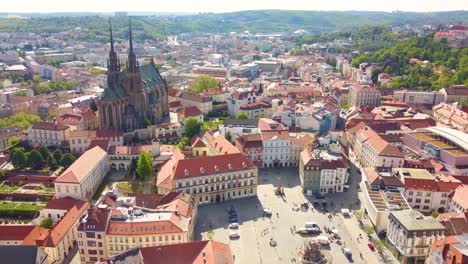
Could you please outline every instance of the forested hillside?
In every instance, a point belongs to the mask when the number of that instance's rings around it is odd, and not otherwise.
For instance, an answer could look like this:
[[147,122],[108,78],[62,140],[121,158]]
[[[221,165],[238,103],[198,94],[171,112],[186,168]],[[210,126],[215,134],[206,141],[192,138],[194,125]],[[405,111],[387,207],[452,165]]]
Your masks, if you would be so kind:
[[[371,55],[360,55],[352,60],[352,65],[356,67],[363,62],[374,62],[382,66],[377,71],[383,71],[389,73],[394,76],[402,76],[399,78],[395,78],[390,84],[391,89],[400,87],[433,90],[449,86],[455,84],[463,84],[468,85],[468,48],[453,48],[448,45],[446,40],[435,41],[432,34],[428,36],[409,40],[398,43],[389,48],[380,49]],[[411,64],[410,59],[419,59]],[[430,63],[422,63],[427,60]]]

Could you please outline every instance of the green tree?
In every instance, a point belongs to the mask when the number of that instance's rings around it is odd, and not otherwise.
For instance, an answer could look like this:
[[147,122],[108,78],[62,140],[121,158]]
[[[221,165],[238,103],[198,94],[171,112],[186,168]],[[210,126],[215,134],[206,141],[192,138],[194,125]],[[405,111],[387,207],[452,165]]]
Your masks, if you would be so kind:
[[54,170],[57,168],[57,164],[58,165],[56,160],[53,155],[49,153],[46,160],[47,165],[53,170]]
[[0,170],[0,178],[3,178],[5,175],[5,170],[1,169]]
[[184,135],[188,137],[192,137],[194,135],[199,133],[201,129],[201,123],[196,119],[192,117],[188,117],[190,118],[186,119],[185,126]]
[[16,136],[14,136],[8,140],[8,148],[12,148],[16,146],[20,143],[20,139]]
[[43,158],[46,159],[47,159],[47,158],[50,154],[50,153],[49,149],[45,146],[41,146],[38,150]]
[[150,153],[142,151],[137,162],[136,173],[138,177],[142,180],[146,179],[154,174],[154,172],[152,164],[152,157]]
[[177,143],[177,148],[181,150],[181,151],[185,150],[185,148],[189,142],[191,140],[187,137],[182,137],[178,144]]
[[61,151],[62,150],[57,148],[53,153],[53,156],[56,161],[60,162],[61,159],[63,155],[63,152]]
[[214,78],[207,75],[200,75],[189,88],[188,90],[191,92],[196,93],[200,93],[205,90],[211,88],[220,88],[219,86],[219,82]]
[[0,119],[0,128],[12,127],[13,126],[23,128],[27,128],[31,126],[33,124],[41,121],[40,117],[36,115],[22,112],[21,112],[12,116],[5,118]]
[[434,210],[431,214],[431,215],[433,218],[437,218],[438,217],[438,213],[435,211]]
[[143,121],[143,126],[146,127],[150,126],[151,125],[151,121],[149,119],[145,118]]
[[358,210],[357,212],[356,210],[354,214],[357,219],[360,220],[363,218],[364,214],[365,213],[361,210]]
[[20,169],[24,168],[25,165],[26,167],[26,157],[25,153],[24,148],[15,148],[13,151],[12,163],[15,169]]
[[226,140],[229,140],[227,141],[232,142],[232,137],[230,131],[227,131],[225,136]]
[[62,155],[61,160],[60,158],[59,164],[65,168],[67,168],[75,161],[75,157],[71,154],[69,153],[65,153],[67,154]]
[[27,160],[27,162],[28,166],[34,169],[40,169],[43,167],[44,163],[44,159],[39,151],[35,150],[32,150],[29,154]]
[[374,246],[379,253],[380,253],[384,250],[383,249],[387,247],[387,245],[385,241],[383,240],[378,240],[374,242]]
[[51,229],[53,225],[53,220],[50,218],[42,218],[40,222],[40,226],[44,228]]
[[238,114],[236,118],[239,119],[248,119],[248,117],[246,113],[242,112]]
[[375,230],[373,226],[369,225],[368,225],[364,227],[364,232],[368,233],[366,234],[371,234],[375,232]]

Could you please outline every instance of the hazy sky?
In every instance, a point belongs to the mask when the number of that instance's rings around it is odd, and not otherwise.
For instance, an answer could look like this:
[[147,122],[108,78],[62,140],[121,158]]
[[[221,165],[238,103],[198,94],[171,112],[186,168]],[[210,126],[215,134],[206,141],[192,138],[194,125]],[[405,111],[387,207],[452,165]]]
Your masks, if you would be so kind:
[[357,10],[390,11],[396,10],[407,11],[437,11],[464,10],[468,9],[468,0],[0,0],[0,12],[60,12],[83,11],[101,12],[116,11],[131,11],[180,12],[225,12],[242,10],[265,9],[313,10]]

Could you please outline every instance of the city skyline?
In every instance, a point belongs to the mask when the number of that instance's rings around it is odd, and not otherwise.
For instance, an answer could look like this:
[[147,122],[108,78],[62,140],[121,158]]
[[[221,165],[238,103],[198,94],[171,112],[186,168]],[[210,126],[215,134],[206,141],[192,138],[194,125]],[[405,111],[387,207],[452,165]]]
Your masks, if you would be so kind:
[[67,2],[55,0],[46,0],[41,2],[29,0],[20,0],[12,1],[0,0],[3,7],[2,12],[17,13],[37,12],[42,13],[67,12],[113,12],[118,11],[141,12],[183,12],[187,13],[210,12],[214,12],[218,13],[238,11],[270,9],[293,10],[341,11],[384,11],[388,12],[395,11],[429,12],[442,11],[466,10],[466,2],[461,0],[446,1],[434,0],[425,1],[425,5],[421,5],[420,1],[407,1],[399,0],[393,1],[390,6],[387,1],[379,0],[370,2],[361,0],[357,1],[336,0],[332,0],[324,2],[319,1],[295,0],[286,2],[277,0],[267,1],[248,1],[244,0],[232,1],[220,1],[208,0],[196,1],[182,0],[167,2],[155,2],[144,0],[135,0],[131,2],[121,0],[111,1],[97,1],[85,0],[74,2]]

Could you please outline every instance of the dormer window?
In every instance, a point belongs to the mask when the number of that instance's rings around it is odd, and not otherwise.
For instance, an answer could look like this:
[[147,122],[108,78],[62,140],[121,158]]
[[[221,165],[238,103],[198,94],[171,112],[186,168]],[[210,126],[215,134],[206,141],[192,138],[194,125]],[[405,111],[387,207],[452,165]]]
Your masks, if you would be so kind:
[[205,173],[205,171],[203,167],[200,167],[200,173],[203,174]]
[[245,162],[242,162],[242,167],[244,168],[248,167],[247,166]]
[[231,170],[233,169],[231,163],[228,164],[228,169]]
[[184,175],[187,176],[189,176],[189,172],[186,168],[184,171]]
[[215,172],[219,172],[219,168],[216,164],[214,167]]

